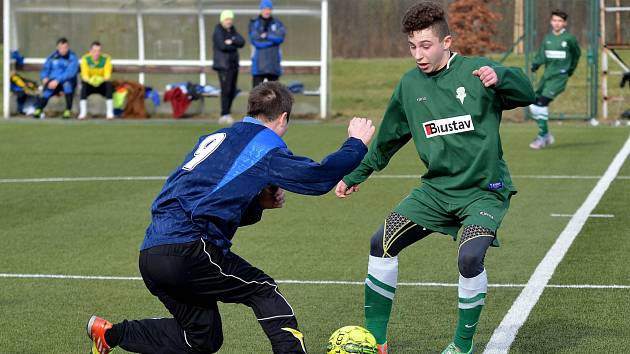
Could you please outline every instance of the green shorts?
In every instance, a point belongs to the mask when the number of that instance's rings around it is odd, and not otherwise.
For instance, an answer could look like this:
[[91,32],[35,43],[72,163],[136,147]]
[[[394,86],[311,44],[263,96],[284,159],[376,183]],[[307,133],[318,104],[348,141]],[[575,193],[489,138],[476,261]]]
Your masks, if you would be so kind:
[[539,85],[538,89],[536,90],[536,94],[540,96],[544,96],[549,98],[554,99],[564,91],[566,87],[569,77],[567,74],[560,74],[547,78],[543,78]]
[[[509,207],[511,195],[515,192],[508,191],[479,193],[473,197],[454,201],[448,201],[439,194],[424,185],[414,189],[406,198],[401,201],[394,211],[406,217],[415,223],[430,230],[452,236],[455,241],[459,230],[462,226],[477,225],[490,229],[496,233]],[[493,246],[499,246],[498,240],[496,237]]]

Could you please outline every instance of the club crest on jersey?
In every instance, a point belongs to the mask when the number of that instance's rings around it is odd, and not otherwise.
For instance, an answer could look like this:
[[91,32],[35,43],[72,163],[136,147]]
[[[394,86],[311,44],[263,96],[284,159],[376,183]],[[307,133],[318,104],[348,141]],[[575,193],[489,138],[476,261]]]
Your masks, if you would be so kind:
[[465,89],[463,86],[456,88],[456,98],[458,98],[462,104],[464,100],[467,95],[466,94]]
[[434,120],[423,123],[423,127],[427,138],[431,138],[437,136],[456,134],[468,131],[473,131],[474,127],[471,115],[464,115],[455,117]]

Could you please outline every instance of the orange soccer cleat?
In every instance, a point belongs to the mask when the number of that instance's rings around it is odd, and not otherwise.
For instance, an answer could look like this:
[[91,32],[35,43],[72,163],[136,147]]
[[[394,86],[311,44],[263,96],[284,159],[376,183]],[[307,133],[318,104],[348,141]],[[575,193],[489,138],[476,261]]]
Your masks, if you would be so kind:
[[105,333],[108,329],[112,328],[112,323],[106,320],[99,317],[93,315],[89,320],[87,324],[87,336],[91,339],[93,344],[91,354],[107,354],[111,352],[113,348],[109,347],[105,340]]
[[378,354],[388,354],[388,348],[387,343],[383,343],[385,344],[377,344],[377,346]]

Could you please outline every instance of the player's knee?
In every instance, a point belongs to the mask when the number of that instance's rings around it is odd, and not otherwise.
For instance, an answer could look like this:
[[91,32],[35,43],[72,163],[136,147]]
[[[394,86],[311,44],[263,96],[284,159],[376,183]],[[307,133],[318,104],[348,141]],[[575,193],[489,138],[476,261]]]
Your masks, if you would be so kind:
[[384,253],[383,244],[383,235],[384,237],[383,230],[384,230],[383,225],[381,225],[374,234],[371,239],[370,244],[370,255],[374,256],[375,257],[383,257]]
[[188,335],[185,339],[188,347],[188,352],[192,354],[209,354],[218,352],[222,346],[223,342],[223,337],[222,333],[216,333],[212,335],[207,334],[202,337],[196,338],[189,338]]
[[549,105],[552,100],[551,98],[544,96],[537,96],[536,99],[536,106],[542,107],[546,107],[549,106]]
[[468,250],[460,251],[458,259],[458,265],[459,271],[462,276],[466,278],[471,278],[476,276],[483,272],[484,266],[483,262],[484,260],[484,254],[477,252],[472,252]]
[[476,276],[483,272],[484,268],[484,260],[486,252],[488,248],[494,240],[495,232],[492,230],[482,226],[476,225],[468,225],[464,227],[461,239],[458,258],[458,266],[460,274],[466,278],[471,278]]

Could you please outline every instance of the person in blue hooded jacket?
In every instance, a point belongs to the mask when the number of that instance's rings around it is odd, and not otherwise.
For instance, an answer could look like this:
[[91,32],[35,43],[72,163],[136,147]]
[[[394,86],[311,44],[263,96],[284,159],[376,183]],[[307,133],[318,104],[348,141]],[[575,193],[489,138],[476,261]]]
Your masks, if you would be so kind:
[[48,56],[40,73],[40,79],[44,88],[42,95],[36,105],[36,109],[34,113],[34,118],[40,118],[43,110],[51,97],[63,91],[66,102],[66,106],[63,115],[64,119],[70,118],[73,98],[77,82],[77,75],[79,71],[79,65],[78,58],[75,53],[71,50],[67,39],[63,37],[57,40],[57,48],[52,54]]
[[249,29],[250,40],[253,46],[251,71],[253,76],[253,88],[265,81],[277,81],[282,74],[281,61],[281,50],[280,45],[284,42],[286,31],[283,23],[272,16],[272,12],[273,4],[271,0],[262,0],[260,3],[261,12],[259,16],[250,20]]

